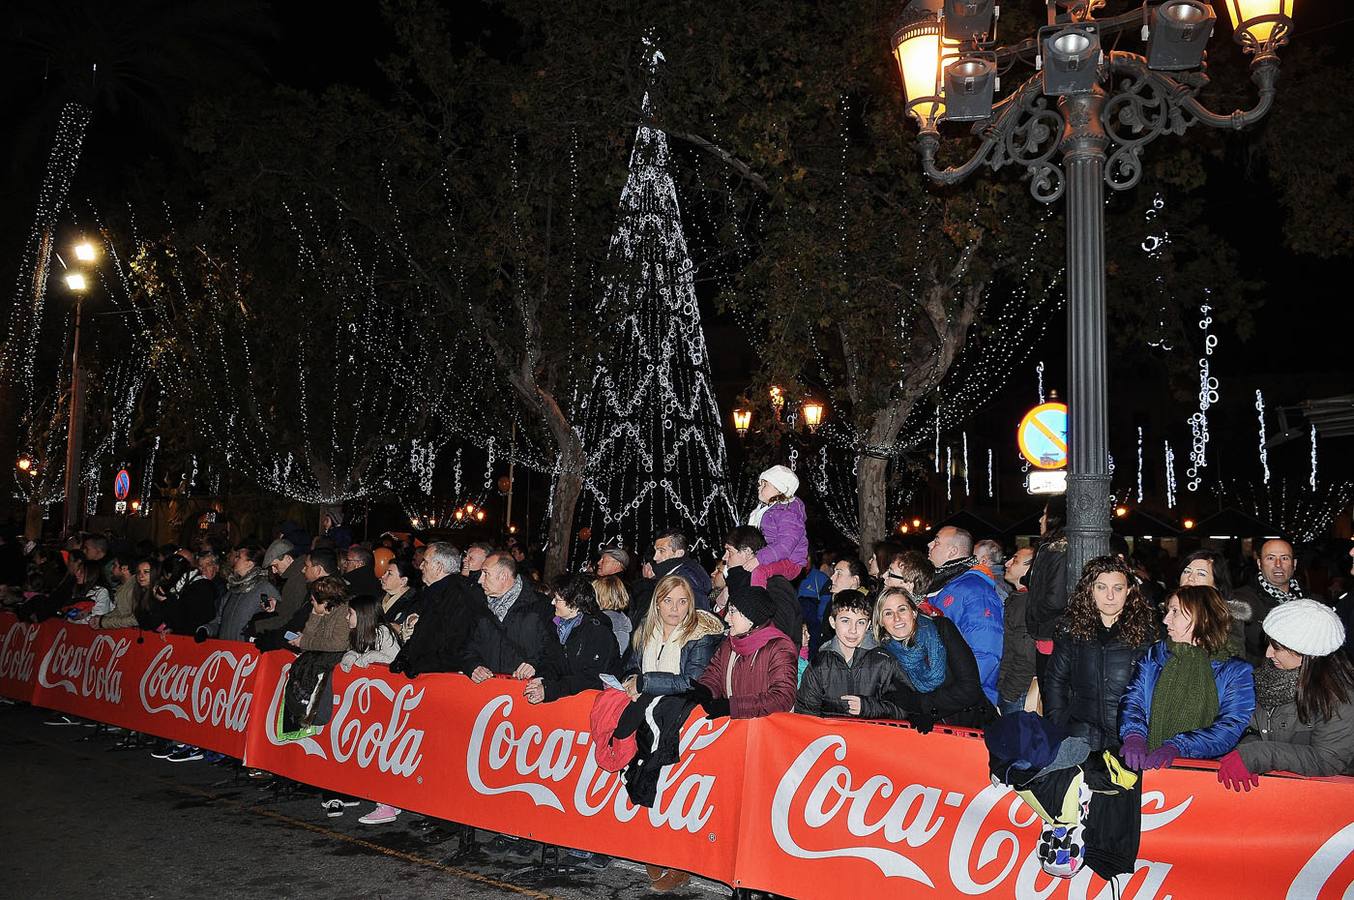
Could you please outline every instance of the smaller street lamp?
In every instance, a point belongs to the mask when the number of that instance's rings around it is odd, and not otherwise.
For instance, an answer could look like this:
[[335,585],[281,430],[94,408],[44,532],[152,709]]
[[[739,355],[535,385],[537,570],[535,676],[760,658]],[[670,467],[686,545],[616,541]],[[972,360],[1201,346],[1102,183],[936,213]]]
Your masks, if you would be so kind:
[[821,425],[824,413],[824,408],[823,404],[815,400],[811,400],[805,402],[802,406],[802,414],[805,423],[811,433],[815,433],[818,427]]
[[752,416],[752,410],[745,408],[738,408],[733,411],[733,418],[734,426],[740,438],[745,437],[748,430],[749,430]]
[[83,293],[88,290],[89,286],[88,281],[83,273],[74,271],[65,273],[64,280],[68,289],[77,293]]
[[75,258],[82,262],[92,262],[96,259],[98,254],[95,246],[87,240],[82,240],[80,243],[76,244],[73,250]]

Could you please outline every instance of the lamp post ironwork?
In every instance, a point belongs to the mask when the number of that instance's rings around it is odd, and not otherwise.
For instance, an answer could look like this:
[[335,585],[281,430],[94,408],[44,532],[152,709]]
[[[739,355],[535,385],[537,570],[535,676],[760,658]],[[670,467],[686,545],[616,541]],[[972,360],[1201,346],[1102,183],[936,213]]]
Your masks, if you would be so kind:
[[[1074,583],[1087,559],[1109,552],[1110,516],[1106,407],[1105,274],[1105,186],[1122,192],[1141,181],[1143,147],[1165,134],[1180,135],[1194,125],[1239,130],[1263,118],[1273,104],[1279,72],[1278,48],[1286,44],[1292,27],[1292,0],[1221,0],[1232,22],[1236,41],[1251,58],[1250,76],[1259,93],[1253,107],[1223,115],[1209,110],[1196,96],[1208,82],[1204,51],[1217,17],[1206,0],[1159,0],[1118,16],[1095,19],[1105,0],[1048,0],[1048,23],[1034,38],[999,48],[992,39],[994,0],[914,0],[905,9],[893,42],[910,112],[919,122],[918,146],[925,173],[938,184],[956,184],[982,168],[1023,167],[1032,197],[1047,204],[1066,198],[1069,388],[1068,551],[1069,583]],[[979,145],[966,161],[944,168],[939,162],[941,121],[969,122]],[[997,71],[1023,61],[1034,63],[1035,73],[994,104]],[[1104,38],[1141,28],[1147,54],[1103,50]]]
[[[74,330],[72,346],[72,359],[65,473],[65,503],[63,513],[63,534],[72,533],[81,521],[81,507],[83,499],[81,489],[81,451],[83,443],[84,412],[83,407],[84,382],[80,354],[83,296],[89,290],[89,281],[84,272],[69,269],[65,277],[66,286],[75,296]],[[97,249],[87,241],[82,241],[74,247],[73,255],[78,261],[89,264],[97,260]],[[65,262],[57,257],[64,267]]]

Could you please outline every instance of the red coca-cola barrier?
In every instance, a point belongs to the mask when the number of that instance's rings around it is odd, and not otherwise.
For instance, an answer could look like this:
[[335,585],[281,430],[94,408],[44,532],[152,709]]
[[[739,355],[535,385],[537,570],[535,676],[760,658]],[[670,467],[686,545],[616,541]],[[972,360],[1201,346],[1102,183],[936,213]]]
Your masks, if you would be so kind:
[[[276,738],[277,706],[290,655],[282,652],[256,657],[244,645],[146,636],[49,622],[36,629],[0,616],[0,694],[242,756],[249,764],[309,783],[484,828],[684,869],[728,883],[804,898],[898,891],[938,897],[977,895],[1111,900],[1112,887],[1087,871],[1066,882],[1041,873],[1034,851],[1039,829],[1033,813],[1007,788],[990,784],[982,740],[865,722],[781,715],[750,721],[690,719],[684,731],[682,760],[664,773],[653,809],[632,806],[618,776],[597,769],[587,731],[592,692],[544,706],[526,705],[519,682],[498,678],[477,686],[459,675],[391,676],[382,666],[334,675],[335,715],[320,733],[296,742]],[[1253,897],[1333,899],[1354,896],[1354,781],[1265,776],[1255,792],[1238,796],[1218,786],[1214,773],[1177,768],[1144,776],[1142,845],[1135,874],[1118,886],[1122,898]]]
[[11,616],[0,617],[0,693],[38,706],[187,743],[243,758],[259,655],[251,645],[214,640],[196,644],[193,639],[128,629],[102,631],[53,619],[39,625],[20,623]]

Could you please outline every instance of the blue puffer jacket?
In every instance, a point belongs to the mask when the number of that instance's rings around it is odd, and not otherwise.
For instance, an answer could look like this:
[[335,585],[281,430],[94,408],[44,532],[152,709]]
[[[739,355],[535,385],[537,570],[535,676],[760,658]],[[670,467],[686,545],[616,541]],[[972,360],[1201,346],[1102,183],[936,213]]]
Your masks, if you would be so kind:
[[[1182,758],[1213,759],[1226,754],[1236,747],[1253,713],[1256,704],[1253,670],[1250,664],[1241,659],[1235,657],[1222,661],[1211,661],[1219,698],[1219,714],[1214,723],[1204,728],[1178,734],[1169,740]],[[1123,699],[1120,714],[1120,738],[1124,739],[1133,734],[1147,738],[1150,712],[1155,687],[1170,654],[1167,641],[1157,641],[1142,659]]]
[[951,580],[936,592],[932,601],[946,617],[954,623],[974,653],[984,693],[994,705],[998,698],[997,685],[1004,644],[1004,615],[1002,602],[995,586],[995,579],[982,569],[973,568]]

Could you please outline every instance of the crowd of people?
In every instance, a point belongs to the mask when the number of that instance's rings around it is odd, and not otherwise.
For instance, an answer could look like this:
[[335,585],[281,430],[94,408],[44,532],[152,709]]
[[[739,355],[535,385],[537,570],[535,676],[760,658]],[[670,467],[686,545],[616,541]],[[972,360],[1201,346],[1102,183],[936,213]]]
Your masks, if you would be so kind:
[[[688,533],[664,529],[644,548],[607,547],[579,573],[545,584],[521,545],[424,543],[390,533],[369,544],[354,542],[336,510],[325,515],[317,536],[286,522],[267,544],[113,547],[103,535],[76,536],[59,548],[6,544],[3,603],[26,620],[59,616],[97,629],[136,628],[253,644],[298,654],[285,694],[283,734],[301,734],[325,721],[331,671],[380,664],[410,679],[432,672],[461,672],[477,683],[498,676],[523,681],[525,700],[536,705],[609,685],[631,703],[682,696],[713,717],[751,718],[780,712],[904,721],[923,734],[940,725],[983,729],[1001,717],[1033,714],[1139,771],[1167,766],[1179,758],[1219,760],[1218,781],[1235,791],[1255,790],[1261,773],[1280,770],[1318,777],[1354,772],[1354,650],[1347,639],[1351,599],[1306,597],[1288,541],[1259,542],[1243,584],[1220,554],[1204,549],[1186,556],[1175,586],[1151,578],[1122,542],[1069,581],[1062,498],[1049,501],[1036,542],[1012,549],[952,526],[938,529],[924,551],[884,542],[860,553],[811,555],[797,477],[780,465],[761,474],[757,508],[725,537],[722,555],[711,572],[693,555]],[[394,822],[402,810],[370,797],[375,804],[359,821],[372,825]],[[654,889],[669,891],[687,881],[686,872],[650,867]],[[203,750],[179,745],[155,751],[175,763],[203,759]],[[325,813],[341,817],[355,798],[323,795]],[[577,853],[579,864],[606,865],[600,857]]]

